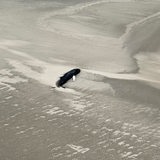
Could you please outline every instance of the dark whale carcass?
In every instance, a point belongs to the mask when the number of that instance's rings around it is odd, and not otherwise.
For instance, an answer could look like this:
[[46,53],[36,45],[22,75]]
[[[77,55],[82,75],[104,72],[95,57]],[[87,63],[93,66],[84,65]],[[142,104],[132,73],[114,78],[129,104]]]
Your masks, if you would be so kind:
[[59,87],[63,87],[64,84],[68,82],[71,78],[75,78],[73,77],[79,74],[81,70],[77,68],[75,69],[73,69],[69,71],[62,76],[60,78],[56,83],[56,86]]

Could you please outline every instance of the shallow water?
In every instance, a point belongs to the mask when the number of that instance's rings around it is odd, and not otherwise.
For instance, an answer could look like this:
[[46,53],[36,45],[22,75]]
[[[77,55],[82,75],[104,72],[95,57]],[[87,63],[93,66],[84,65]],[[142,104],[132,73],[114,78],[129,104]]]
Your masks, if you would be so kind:
[[[27,1],[13,0],[8,1],[0,0],[0,7],[0,82],[0,157],[4,160],[15,160],[19,159],[28,160],[95,160],[160,160],[160,113],[159,104],[160,88],[159,63],[160,59],[159,54],[159,15],[160,1],[142,1],[116,0],[112,1],[106,0],[101,1],[67,0],[51,1],[53,0],[31,0]],[[78,67],[82,69],[80,75],[76,77],[76,81],[69,81],[66,85],[66,89],[60,88],[52,88],[59,77],[64,73],[74,67]]]

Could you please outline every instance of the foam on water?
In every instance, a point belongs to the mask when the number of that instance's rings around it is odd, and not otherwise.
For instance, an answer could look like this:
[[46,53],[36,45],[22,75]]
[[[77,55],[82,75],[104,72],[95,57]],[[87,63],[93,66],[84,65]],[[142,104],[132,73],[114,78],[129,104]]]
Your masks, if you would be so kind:
[[157,51],[157,50],[159,47],[159,42],[157,36],[159,37],[159,29],[160,21],[159,23],[160,16],[160,12],[158,12],[140,20],[132,23],[128,25],[125,33],[121,38],[123,42],[124,40],[124,45],[129,51],[129,52],[133,53],[137,53],[141,51],[148,51],[152,50]]
[[[84,40],[88,39],[92,45],[101,46],[101,52],[105,51],[105,57],[103,54],[98,57],[103,57],[104,61],[101,59],[96,60],[90,56],[86,58],[91,60],[86,64],[91,68],[97,68],[97,70],[103,70],[107,67],[106,72],[119,72],[124,73],[123,75],[119,74],[105,73],[105,75],[113,78],[122,79],[131,79],[129,80],[135,79],[142,80],[151,83],[155,83],[155,84],[159,83],[159,78],[157,79],[158,76],[152,76],[152,74],[145,76],[146,73],[142,73],[144,70],[140,63],[142,64],[142,61],[136,63],[135,57],[137,61],[139,59],[131,53],[137,53],[141,50],[153,49],[155,50],[159,45],[159,40],[154,36],[158,37],[159,33],[159,18],[160,12],[156,13],[156,9],[148,12],[148,13],[143,11],[139,13],[142,18],[126,26],[126,30],[124,34],[119,38],[113,38],[99,35],[97,31],[90,27],[82,23],[85,18],[89,21],[91,19],[95,19],[94,15],[91,16],[79,15],[79,11],[86,10],[93,6],[105,3],[110,3],[114,2],[118,3],[125,2],[132,2],[138,5],[138,2],[134,1],[120,1],[122,0],[116,1],[103,0],[101,1],[97,1],[82,3],[77,4],[72,6],[68,6],[62,9],[54,11],[55,12],[48,13],[44,16],[40,18],[39,23],[44,30],[48,30],[58,34],[62,36],[67,36],[71,38],[77,38],[83,41]],[[138,74],[125,74],[130,72],[130,73],[139,71],[140,70]],[[153,64],[148,67],[152,68],[157,69],[157,64],[154,68]],[[96,62],[97,67],[93,66]],[[75,21],[78,17],[79,21]],[[146,2],[147,6],[149,6]]]
[[159,53],[154,52],[152,53],[142,52],[138,54],[134,57],[137,59],[137,62],[140,67],[139,76],[144,78],[149,81],[157,83],[155,84],[150,84],[155,87],[160,87],[160,57]]
[[[16,40],[15,41],[11,40],[2,40],[0,43],[0,48],[13,54],[20,57],[23,57],[23,60],[21,61],[14,59],[8,59],[6,57],[6,61],[15,69],[11,70],[14,71],[21,73],[27,77],[38,81],[43,84],[51,86],[54,86],[59,77],[64,73],[71,69],[71,66],[69,66],[54,64],[54,65],[37,59],[23,52],[13,49],[10,48],[13,46],[18,46],[27,45],[29,44],[24,41],[20,41]],[[24,79],[17,76],[16,75],[16,79],[15,79],[8,77],[14,75],[8,70],[1,70],[0,76],[1,84],[3,81],[3,83],[7,82],[10,83],[23,82],[27,82]],[[76,93],[74,90],[70,89],[66,90],[60,88],[56,90],[65,92],[69,92]],[[40,72],[39,72],[32,68],[37,67],[41,68]],[[55,59],[56,62],[62,62],[59,59]],[[66,61],[62,61],[63,62],[65,62]]]
[[[43,84],[50,86],[54,86],[57,80],[61,74],[66,72],[71,69],[71,66],[66,66],[55,64],[54,65],[47,62],[42,61],[32,57],[25,53],[21,52],[12,49],[8,49],[6,50],[12,53],[17,55],[17,51],[19,56],[24,56],[25,59],[22,61],[20,61],[12,59],[6,59],[11,66],[14,67],[14,71],[19,72],[25,75],[26,77],[31,78],[38,81]],[[72,89],[67,89],[59,88],[56,90],[64,92],[70,92],[76,94],[81,94],[72,90],[75,89],[86,91],[98,91],[100,92],[107,91],[108,94],[114,95],[116,93],[115,92],[111,85],[103,82],[103,78],[106,77],[117,79],[138,80],[144,81],[146,82],[159,83],[159,81],[154,80],[147,77],[143,77],[141,74],[119,74],[103,72],[92,70],[87,70],[83,69],[80,75],[75,82],[70,81],[70,82],[66,84],[67,87],[72,88]],[[36,67],[34,66],[42,68],[40,72],[38,72],[31,67]]]
[[84,153],[90,150],[89,148],[83,148],[82,146],[78,146],[73,144],[67,144],[67,146],[76,151],[79,153],[85,154]]
[[[126,31],[124,35],[120,39],[96,35],[94,30],[90,35],[88,31],[85,27],[78,24],[80,23],[74,22],[76,26],[72,25],[72,21],[66,20],[66,16],[71,17],[78,16],[78,12],[88,8],[89,7],[103,3],[114,2],[132,2],[130,1],[124,1],[119,0],[117,1],[103,0],[101,1],[95,1],[82,3],[71,6],[68,6],[62,9],[58,9],[46,15],[41,17],[39,21],[40,26],[45,30],[52,29],[50,30],[54,32],[60,29],[60,36],[67,33],[71,39],[77,37],[77,33],[81,41],[86,41],[91,47],[96,43],[96,48],[97,53],[99,49],[102,49],[100,55],[101,56],[97,56],[94,52],[95,57],[90,55],[86,55],[86,59],[91,59],[86,62],[91,69],[96,63],[96,69],[99,70],[106,68],[107,71],[101,72],[93,70],[87,70],[92,74],[98,73],[97,77],[101,75],[112,78],[120,79],[137,80],[141,80],[150,82],[159,83],[159,79],[156,78],[159,76],[155,76],[143,74],[141,69],[139,74],[121,74],[109,73],[112,72],[118,72],[118,69],[122,73],[126,73],[131,72],[137,69],[136,64],[131,56],[130,58],[130,52],[126,51],[127,48],[123,49],[123,41],[128,45],[132,47],[132,42],[137,40],[132,34],[137,32],[141,32],[141,28],[145,28],[146,24],[150,26],[150,22],[156,22],[159,17],[159,13],[155,14],[133,23],[128,26]],[[10,65],[14,66],[16,71],[20,72],[27,76],[27,77],[32,78],[44,84],[52,86],[58,78],[59,76],[72,68],[72,66],[66,66],[66,61],[53,58],[53,62],[55,62],[58,64],[51,64],[34,58],[28,54],[11,48],[16,47],[27,45],[30,43],[18,40],[1,40],[0,44],[0,48],[6,51],[15,55],[24,57],[25,59],[22,61],[11,59],[7,59]],[[85,90],[100,91],[107,90],[114,95],[114,92],[111,86],[107,84],[100,81],[95,83],[94,79],[88,79],[85,77],[80,77],[75,83],[69,83],[68,86],[72,88],[77,88]],[[68,28],[78,29],[77,31],[73,32],[68,32],[67,28],[65,28],[68,23],[72,26]],[[53,20],[53,24],[58,20],[57,29],[53,27],[57,27],[55,24],[52,28],[48,23]],[[88,33],[83,34],[80,29],[76,27],[84,28]],[[34,67],[40,67],[40,73],[35,71]],[[94,18],[89,16],[90,17],[81,16],[81,18]],[[137,62],[141,68],[142,60],[141,62]],[[87,40],[82,36],[88,36]],[[155,69],[157,69],[159,65],[155,65]],[[61,29],[61,23],[65,23],[64,24]],[[64,63],[64,65],[60,65],[57,63]],[[77,51],[77,55],[82,54]],[[138,46],[144,45],[139,43]],[[147,28],[144,30],[148,32]],[[89,32],[91,28],[88,28]],[[89,49],[89,52],[93,51]],[[99,57],[102,57],[100,60]],[[152,32],[151,35],[148,36],[152,36]]]
[[[57,64],[53,64],[37,59],[26,53],[13,49],[10,48],[10,44],[9,47],[7,42],[7,45],[2,45],[1,48],[2,48],[10,53],[24,58],[20,61],[15,59],[6,59],[9,64],[13,67],[14,67],[14,71],[18,72],[24,75],[29,78],[36,80],[43,84],[50,86],[54,86],[56,82],[61,75],[66,72],[72,68],[75,68],[72,66],[67,66],[65,65],[65,61],[62,61],[64,63],[60,64],[57,63],[61,61],[62,60],[59,61],[55,60]],[[110,95],[115,95],[115,91],[111,85],[103,82],[103,80],[105,77],[117,79],[135,80],[139,80],[147,82],[157,84],[155,85],[159,84],[159,82],[155,77],[151,78],[150,77],[140,73],[138,74],[119,74],[103,72],[92,70],[86,70],[84,69],[78,77],[75,82],[70,81],[66,84],[67,88],[71,89],[56,88],[56,90],[64,92],[80,95],[80,93],[74,90],[78,90],[84,92],[92,92],[90,91],[104,92]],[[35,70],[34,67],[36,67],[40,68],[40,71]],[[7,78],[3,76],[3,79],[1,77],[1,81],[5,79]],[[10,74],[10,72],[6,71],[5,70],[6,74]],[[23,79],[22,77],[21,82]]]
[[[43,84],[50,86],[55,86],[56,81],[57,81],[62,74],[74,67],[72,66],[66,66],[64,61],[59,60],[55,59],[56,64],[52,64],[35,58],[28,54],[14,49],[11,49],[11,46],[16,46],[23,44],[23,45],[27,44],[20,41],[18,45],[19,41],[13,41],[13,45],[11,41],[5,41],[5,43],[1,43],[0,48],[1,48],[6,51],[20,57],[23,57],[23,60],[20,61],[16,59],[11,59],[7,58],[6,61],[14,68],[13,70],[22,74],[29,78],[36,80]],[[68,92],[79,95],[81,94],[72,89],[76,89],[93,91],[98,91],[102,92],[103,91],[107,91],[111,94],[114,95],[114,91],[111,86],[100,81],[98,82],[95,81],[95,76],[93,74],[91,75],[82,71],[81,75],[73,84],[71,80],[67,85],[68,89],[58,88],[56,88],[56,90],[64,92]],[[41,68],[39,69],[41,70],[36,71],[35,67]],[[6,71],[5,70],[6,74],[10,74],[11,73]],[[57,63],[63,62],[61,65]],[[52,60],[54,61],[54,57]]]
[[11,85],[9,84],[14,84],[22,82],[27,82],[27,79],[22,78],[18,76],[13,76],[15,75],[11,72],[14,70],[3,69],[1,70],[0,71],[0,85],[5,86],[5,88],[4,87],[0,88],[0,90],[4,90],[3,89],[7,88],[7,90],[14,90],[17,88],[15,88]]
[[[21,73],[27,77],[38,81],[43,84],[50,86],[54,86],[56,82],[61,74],[66,72],[72,68],[61,65],[53,65],[49,63],[32,58],[32,59],[27,60],[26,58],[23,62],[16,60],[10,59],[6,59],[9,64],[13,67],[14,67],[14,71]],[[77,92],[76,93],[73,89],[76,89],[94,91],[100,91],[100,92],[109,90],[108,91],[109,93],[114,94],[114,91],[110,85],[102,82],[97,82],[92,79],[92,78],[88,80],[84,77],[83,76],[83,71],[82,74],[82,78],[80,75],[75,82],[70,81],[66,86],[70,88],[74,88],[72,89],[66,89],[60,88],[56,88],[56,90],[64,92],[68,92],[76,94],[81,94]],[[33,66],[39,67],[43,68],[41,72],[38,72],[32,69]]]
[[159,44],[160,46],[159,39],[159,33],[160,20],[159,22],[160,16],[160,11],[156,13],[151,15],[145,18],[135,22],[128,25],[126,32],[121,38],[124,42],[124,46],[128,53],[129,53],[133,54],[136,60],[139,67],[139,77],[140,77],[149,81],[157,83],[159,85],[152,85],[159,87],[160,78],[159,74],[160,62],[160,55],[159,53],[160,49]]
[[[59,65],[53,65],[46,62],[40,61],[38,60],[34,61],[32,60],[21,62],[17,60],[7,59],[8,63],[15,68],[14,69],[14,70],[23,74],[29,78],[35,79],[43,84],[51,86],[55,86],[54,85],[60,75],[60,73],[64,73],[70,69],[70,67],[63,66]],[[38,66],[42,68],[42,73],[37,72],[34,70],[31,69],[33,68],[29,66]]]

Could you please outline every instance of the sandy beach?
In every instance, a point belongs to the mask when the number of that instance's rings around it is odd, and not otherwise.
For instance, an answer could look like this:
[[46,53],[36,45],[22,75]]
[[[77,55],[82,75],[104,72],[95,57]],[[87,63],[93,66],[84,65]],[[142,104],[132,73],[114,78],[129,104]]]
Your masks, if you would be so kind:
[[[147,0],[12,0],[8,1],[4,0],[0,0],[0,117],[0,160],[160,160],[160,154],[160,57],[160,0],[155,0],[151,1]],[[64,86],[67,88],[53,88],[59,77],[72,68],[81,68],[81,73],[76,77],[76,81],[70,81]]]

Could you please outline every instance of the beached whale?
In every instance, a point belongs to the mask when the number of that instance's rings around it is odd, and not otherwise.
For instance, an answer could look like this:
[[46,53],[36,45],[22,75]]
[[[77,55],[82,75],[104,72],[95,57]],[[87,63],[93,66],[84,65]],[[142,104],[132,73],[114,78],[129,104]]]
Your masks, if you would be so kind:
[[63,87],[64,89],[63,85],[69,81],[71,79],[73,79],[73,82],[75,80],[75,76],[79,74],[81,70],[77,68],[75,69],[73,69],[69,71],[62,76],[60,78],[56,83],[56,86],[59,87]]

